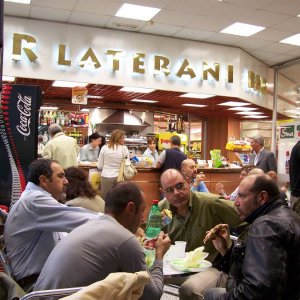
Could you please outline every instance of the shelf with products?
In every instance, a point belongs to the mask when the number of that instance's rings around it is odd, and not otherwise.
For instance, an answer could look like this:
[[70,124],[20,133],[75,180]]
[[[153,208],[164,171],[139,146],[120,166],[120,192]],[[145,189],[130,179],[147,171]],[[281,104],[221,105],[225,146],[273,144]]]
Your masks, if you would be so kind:
[[39,125],[48,125],[48,126],[55,123],[61,126],[88,126],[89,120],[89,115],[88,113],[78,112],[62,111],[54,110],[40,110],[39,115]]
[[74,138],[79,146],[83,146],[85,138],[88,136],[88,127],[82,126],[69,126],[71,127],[62,126],[62,128],[66,135],[67,135]]

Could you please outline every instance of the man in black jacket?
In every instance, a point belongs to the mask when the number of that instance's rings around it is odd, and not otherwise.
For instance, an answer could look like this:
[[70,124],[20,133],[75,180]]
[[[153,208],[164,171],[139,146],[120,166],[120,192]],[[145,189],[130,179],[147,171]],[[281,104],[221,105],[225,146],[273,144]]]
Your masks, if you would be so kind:
[[219,266],[230,269],[225,288],[216,288],[208,290],[205,296],[205,300],[237,299],[256,299],[281,299],[298,300],[300,295],[300,251],[300,217],[281,200],[278,187],[268,175],[249,175],[239,185],[238,197],[235,203],[241,220],[248,222],[250,226],[245,242],[234,246],[230,246],[228,230],[221,230],[208,233],[207,237],[213,240],[214,245],[222,256]]

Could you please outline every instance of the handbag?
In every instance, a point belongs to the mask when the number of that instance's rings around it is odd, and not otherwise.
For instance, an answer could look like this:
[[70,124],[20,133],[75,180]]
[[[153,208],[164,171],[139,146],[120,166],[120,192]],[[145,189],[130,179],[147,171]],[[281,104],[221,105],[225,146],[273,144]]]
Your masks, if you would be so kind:
[[124,154],[124,146],[123,149],[123,157],[120,168],[117,180],[118,181],[128,180],[132,178],[137,174],[137,170],[133,164],[130,161]]

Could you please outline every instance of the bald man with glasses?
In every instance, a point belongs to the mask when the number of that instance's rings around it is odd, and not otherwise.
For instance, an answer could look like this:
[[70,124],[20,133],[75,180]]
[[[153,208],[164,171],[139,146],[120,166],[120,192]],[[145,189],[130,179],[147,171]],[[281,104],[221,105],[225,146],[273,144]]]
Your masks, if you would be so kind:
[[[172,222],[161,229],[168,234],[173,245],[177,241],[187,241],[186,251],[192,251],[198,247],[203,246],[203,242],[206,232],[218,224],[228,224],[232,229],[236,229],[241,222],[232,202],[226,200],[222,197],[213,193],[194,192],[190,190],[190,186],[185,177],[178,169],[169,169],[161,174],[161,187],[160,191],[164,194],[165,199],[159,202],[160,209],[170,209],[173,215]],[[201,278],[201,272],[189,278],[181,278],[172,283],[183,283],[179,291],[180,300],[203,299],[202,294],[208,288],[219,286],[225,286],[226,278],[221,271],[212,267],[205,271],[205,276]],[[212,262],[218,253],[210,240],[205,245],[205,252],[209,253],[207,260]],[[201,295],[194,295],[199,292]]]
[[[178,240],[187,242],[186,251],[190,251],[203,245],[203,240],[206,234],[211,228],[220,223],[228,223],[230,227],[235,228],[241,223],[233,204],[216,194],[208,193],[194,192],[190,190],[190,186],[185,177],[179,170],[173,169],[169,169],[161,174],[161,191],[165,198],[158,204],[161,210],[166,208],[171,210],[173,215],[172,222],[164,227],[163,230],[168,233],[172,243]],[[205,251],[209,253],[208,260],[213,261],[217,252],[210,241],[205,246]]]

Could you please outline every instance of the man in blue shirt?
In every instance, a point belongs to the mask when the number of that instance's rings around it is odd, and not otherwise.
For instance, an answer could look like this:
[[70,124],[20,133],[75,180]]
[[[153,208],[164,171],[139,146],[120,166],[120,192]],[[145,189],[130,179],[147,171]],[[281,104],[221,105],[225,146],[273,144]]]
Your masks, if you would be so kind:
[[27,185],[19,200],[13,205],[9,213],[6,221],[4,235],[7,254],[11,262],[12,270],[13,275],[21,286],[25,287],[36,281],[39,274],[50,253],[63,236],[60,232],[69,232],[78,226],[92,219],[97,219],[99,215],[83,208],[75,207],[68,207],[58,202],[62,198],[68,183],[63,168],[55,161],[47,159],[38,159],[30,165]]
[[192,192],[193,191],[204,192],[209,192],[204,182],[203,181],[205,177],[205,176],[202,172],[198,174],[197,173],[197,167],[193,159],[186,159],[182,161],[181,166],[181,171],[183,175],[187,178],[190,183]]

